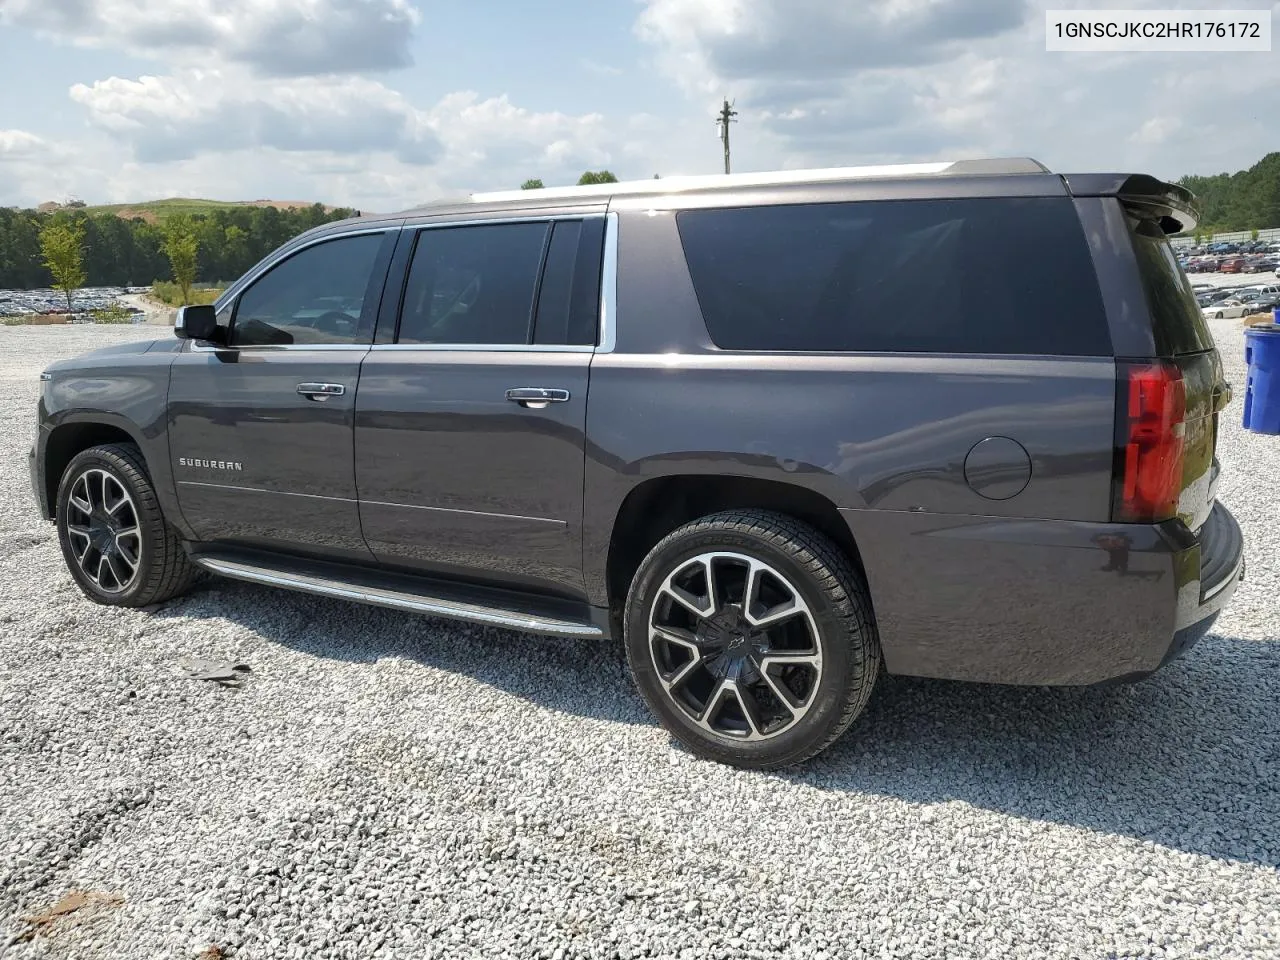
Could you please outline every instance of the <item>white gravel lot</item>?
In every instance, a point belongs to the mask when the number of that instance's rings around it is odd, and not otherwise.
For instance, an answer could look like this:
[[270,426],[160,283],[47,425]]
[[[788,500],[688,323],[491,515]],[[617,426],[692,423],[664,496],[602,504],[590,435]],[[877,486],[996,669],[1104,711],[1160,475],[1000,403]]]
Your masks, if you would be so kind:
[[[1212,634],[1182,660],[1143,684],[1097,689],[1021,689],[899,679],[886,681],[864,716],[834,749],[800,772],[768,776],[700,762],[675,746],[645,712],[615,648],[483,629],[221,581],[155,612],[100,608],[83,599],[64,571],[51,526],[34,517],[26,466],[39,371],[50,359],[157,332],[139,327],[0,328],[0,946],[27,928],[22,920],[76,889],[123,897],[55,920],[3,958],[647,957],[1280,957],[1280,537],[1276,536],[1280,441],[1241,430],[1242,337],[1236,320],[1214,326],[1238,395],[1222,420],[1223,497],[1246,531],[1250,576]],[[191,655],[251,664],[253,673],[238,690],[182,678],[176,660]]]

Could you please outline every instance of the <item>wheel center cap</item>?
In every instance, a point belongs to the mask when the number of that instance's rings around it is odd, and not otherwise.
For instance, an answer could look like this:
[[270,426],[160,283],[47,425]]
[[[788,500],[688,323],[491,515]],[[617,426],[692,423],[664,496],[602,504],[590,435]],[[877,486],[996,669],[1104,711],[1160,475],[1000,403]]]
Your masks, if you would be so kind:
[[114,546],[115,524],[109,519],[104,516],[95,514],[90,517],[89,532],[90,540],[97,549],[101,551]]

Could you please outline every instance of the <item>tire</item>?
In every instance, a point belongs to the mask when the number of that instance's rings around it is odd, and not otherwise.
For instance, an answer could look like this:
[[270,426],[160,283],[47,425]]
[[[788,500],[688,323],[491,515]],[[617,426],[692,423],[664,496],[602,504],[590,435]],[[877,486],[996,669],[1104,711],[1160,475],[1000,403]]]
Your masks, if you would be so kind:
[[867,587],[840,548],[813,527],[783,514],[759,510],[735,510],[703,517],[672,532],[649,552],[633,578],[624,614],[624,643],[635,682],[656,717],[673,736],[698,756],[740,767],[771,769],[799,764],[826,749],[851,725],[867,704],[880,669],[881,655]]
[[128,607],[142,607],[162,602],[187,591],[198,572],[189,560],[178,536],[164,519],[140,450],[132,444],[107,444],[84,450],[71,460],[60,481],[56,503],[56,524],[63,557],[74,580],[88,598],[100,604]]

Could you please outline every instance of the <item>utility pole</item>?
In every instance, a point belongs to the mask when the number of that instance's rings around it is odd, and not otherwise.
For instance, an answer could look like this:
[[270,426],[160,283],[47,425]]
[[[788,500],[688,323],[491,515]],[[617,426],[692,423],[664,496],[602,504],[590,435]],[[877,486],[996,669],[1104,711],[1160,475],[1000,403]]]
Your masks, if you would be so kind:
[[730,123],[736,122],[737,111],[733,110],[731,105],[727,98],[723,102],[722,109],[716,121],[721,130],[721,136],[724,152],[724,170],[726,175],[731,172],[730,147]]

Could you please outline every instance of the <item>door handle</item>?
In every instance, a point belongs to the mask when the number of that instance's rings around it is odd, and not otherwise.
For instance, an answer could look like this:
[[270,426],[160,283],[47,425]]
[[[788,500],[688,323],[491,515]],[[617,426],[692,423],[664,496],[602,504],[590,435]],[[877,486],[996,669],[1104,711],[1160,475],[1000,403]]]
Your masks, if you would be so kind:
[[333,396],[342,396],[345,392],[344,384],[317,382],[305,382],[297,384],[296,393],[314,401],[324,401]]
[[505,395],[507,400],[521,405],[529,409],[544,409],[548,403],[559,402],[566,402],[571,398],[568,389],[555,388],[521,387],[508,389]]

